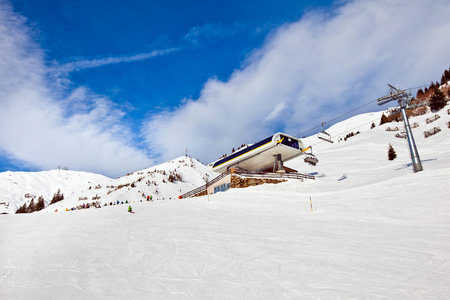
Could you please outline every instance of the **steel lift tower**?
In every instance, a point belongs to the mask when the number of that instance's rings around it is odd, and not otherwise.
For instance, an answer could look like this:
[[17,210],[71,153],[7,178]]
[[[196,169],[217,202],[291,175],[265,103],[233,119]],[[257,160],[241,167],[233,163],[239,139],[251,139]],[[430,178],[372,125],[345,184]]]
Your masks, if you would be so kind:
[[390,88],[389,95],[377,99],[378,105],[383,105],[391,101],[398,101],[399,107],[400,105],[401,113],[403,118],[409,146],[412,162],[414,172],[418,172],[423,170],[421,161],[415,143],[414,139],[409,122],[406,112],[406,106],[411,104],[410,93],[405,90],[401,90],[389,84],[388,85]]

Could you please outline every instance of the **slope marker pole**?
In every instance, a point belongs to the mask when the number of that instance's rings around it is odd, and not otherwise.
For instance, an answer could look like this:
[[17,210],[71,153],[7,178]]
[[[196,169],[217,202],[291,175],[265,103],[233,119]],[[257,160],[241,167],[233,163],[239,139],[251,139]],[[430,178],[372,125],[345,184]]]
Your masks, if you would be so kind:
[[310,200],[311,212],[313,212],[312,201],[311,197],[310,195]]

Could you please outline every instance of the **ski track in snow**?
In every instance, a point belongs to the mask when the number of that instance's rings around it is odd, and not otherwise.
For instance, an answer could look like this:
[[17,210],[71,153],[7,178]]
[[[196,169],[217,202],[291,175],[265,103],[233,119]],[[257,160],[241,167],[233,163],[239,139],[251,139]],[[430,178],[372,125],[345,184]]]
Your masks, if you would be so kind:
[[[393,137],[395,133],[384,131],[388,124],[369,130],[369,126],[347,141],[331,144],[319,143],[313,148],[320,161],[316,167],[305,165],[300,158],[285,164],[303,172],[317,174],[316,180],[298,181],[231,190],[206,197],[147,202],[132,203],[134,214],[126,213],[127,205],[54,213],[52,207],[38,213],[0,216],[0,299],[337,299],[361,298],[368,299],[447,299],[450,292],[450,189],[448,182],[450,171],[450,130],[444,126],[450,117],[442,112],[441,117],[433,126],[439,125],[443,131],[425,140],[421,132],[428,129],[424,119],[430,115],[413,118],[421,127],[413,129],[418,149],[423,162],[424,172],[412,173],[406,140]],[[379,119],[379,112],[353,117],[326,130],[334,135],[367,122],[371,118]],[[387,150],[390,142],[399,155],[395,161],[387,161]],[[78,195],[63,201],[59,207],[76,203]],[[190,185],[175,185],[171,195]],[[311,213],[310,196],[313,208]]]

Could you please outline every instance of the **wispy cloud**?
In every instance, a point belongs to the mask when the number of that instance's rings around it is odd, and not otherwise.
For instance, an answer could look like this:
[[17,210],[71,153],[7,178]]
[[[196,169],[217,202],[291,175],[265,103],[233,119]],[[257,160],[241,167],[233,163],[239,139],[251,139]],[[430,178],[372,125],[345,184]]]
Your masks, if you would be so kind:
[[[72,169],[96,172],[111,176],[118,176],[130,171],[139,169],[154,164],[143,151],[137,149],[134,145],[130,131],[123,121],[124,112],[117,108],[108,98],[95,94],[86,88],[77,88],[68,96],[63,93],[48,80],[48,70],[43,59],[43,52],[32,40],[24,18],[13,12],[11,7],[2,3],[0,9],[0,59],[0,151],[16,161],[40,169],[50,169],[62,164]],[[128,60],[145,59],[145,55],[121,59]],[[97,62],[98,65],[107,62]]]
[[182,48],[168,48],[170,49],[156,50],[147,53],[143,53],[135,55],[124,56],[108,57],[90,60],[86,59],[78,60],[54,67],[54,71],[65,74],[74,71],[85,69],[94,68],[102,66],[122,63],[131,62],[141,61],[145,60],[159,56],[163,56],[180,50]]
[[234,22],[231,26],[227,26],[223,24],[213,23],[207,23],[200,26],[196,26],[192,27],[184,37],[184,41],[190,44],[195,45],[199,45],[202,43],[210,43],[223,38],[230,38],[244,29],[245,25],[239,22]]
[[446,37],[450,29],[450,7],[446,1],[389,1],[365,0],[361,1],[349,1],[331,11],[310,12],[297,22],[284,25],[271,34],[263,47],[252,54],[241,69],[234,72],[226,82],[212,78],[206,82],[199,98],[187,100],[182,107],[153,117],[143,129],[149,145],[154,149],[158,149],[163,159],[168,159],[179,152],[178,148],[188,148],[193,155],[210,162],[239,144],[253,142],[280,129],[292,134],[296,134],[336,115],[374,99],[386,93],[386,83],[398,84],[405,88],[427,83],[437,77],[447,68],[450,42]]
[[159,49],[149,52],[132,55],[117,56],[111,57],[105,57],[93,59],[75,59],[75,60],[61,65],[57,62],[54,62],[54,67],[50,70],[59,75],[64,75],[68,73],[81,70],[122,63],[142,61],[156,57],[168,55],[181,50],[185,48],[185,44],[198,46],[203,43],[210,43],[223,38],[230,38],[243,29],[244,26],[240,22],[235,22],[232,26],[228,26],[212,23],[207,23],[201,26],[195,26],[190,29],[183,39],[182,45],[165,49]]

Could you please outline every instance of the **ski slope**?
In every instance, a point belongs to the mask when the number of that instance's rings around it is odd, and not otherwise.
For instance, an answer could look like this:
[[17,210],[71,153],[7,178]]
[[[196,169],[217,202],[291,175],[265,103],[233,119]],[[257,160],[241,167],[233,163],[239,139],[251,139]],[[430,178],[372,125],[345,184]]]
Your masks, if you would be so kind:
[[[450,119],[447,108],[437,113],[442,117],[429,125],[424,121],[434,113],[409,119],[420,124],[413,131],[424,170],[413,174],[406,140],[394,137],[395,133],[386,131],[387,127],[402,126],[402,122],[379,125],[381,112],[358,115],[326,129],[335,139],[333,144],[322,142],[313,136],[305,139],[320,160],[317,166],[309,166],[299,158],[285,164],[300,171],[316,175],[316,179],[303,182],[292,180],[286,183],[231,190],[209,196],[179,200],[172,197],[150,202],[136,200],[132,205],[135,214],[127,214],[125,205],[56,213],[50,208],[35,214],[0,215],[0,299],[346,299],[350,298],[381,299],[447,299],[450,291],[450,187],[447,182],[450,171],[450,130],[446,124]],[[422,132],[438,125],[443,131],[425,139]],[[389,142],[393,145],[398,157],[393,161],[386,160]],[[340,143],[336,140],[352,131],[360,133]],[[180,186],[172,184],[172,192],[166,191],[167,195],[175,195]],[[56,205],[69,205],[73,199],[69,198]],[[378,127],[370,129],[372,120]],[[129,193],[139,194],[130,188]]]

